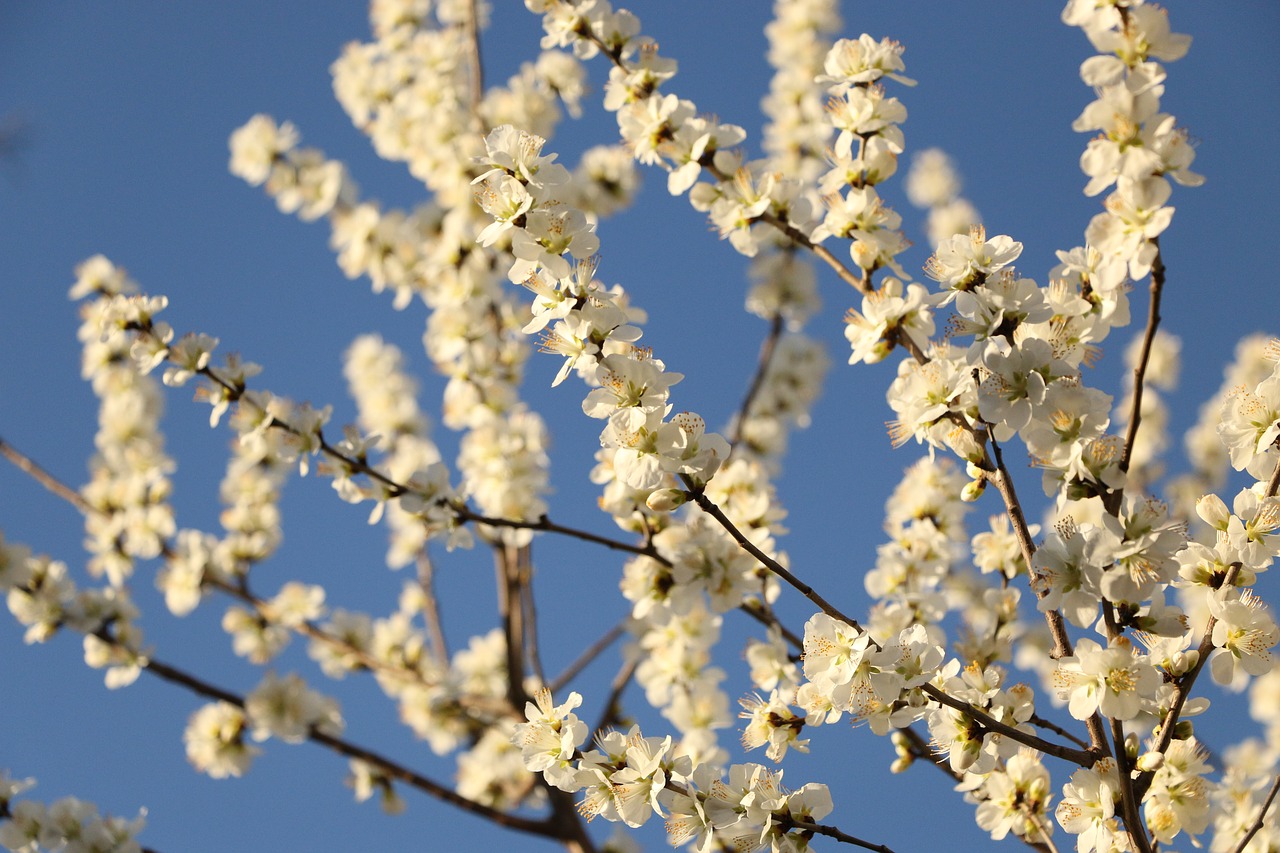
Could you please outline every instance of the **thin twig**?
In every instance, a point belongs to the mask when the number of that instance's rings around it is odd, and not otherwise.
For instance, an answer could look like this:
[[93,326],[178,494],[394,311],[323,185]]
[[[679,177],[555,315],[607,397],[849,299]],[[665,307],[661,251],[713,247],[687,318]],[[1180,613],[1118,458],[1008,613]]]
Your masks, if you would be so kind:
[[1280,790],[1280,776],[1277,776],[1254,822],[1235,848],[1234,853],[1243,853],[1251,840],[1264,826],[1266,815]]
[[498,518],[484,515],[474,511],[460,501],[450,503],[450,508],[457,516],[459,520],[492,526],[556,533],[600,545],[610,549],[660,559],[652,546],[641,546],[614,539],[587,531],[563,525],[552,521],[545,515],[534,521]]
[[1039,728],[1044,728],[1070,740],[1083,748],[1089,748],[1089,744],[1085,741],[1059,725],[1037,714],[1033,714],[1028,721]]
[[881,853],[895,853],[892,849],[885,845],[871,842],[848,834],[833,826],[823,825],[800,819],[791,818],[782,820],[782,825],[792,827],[808,833],[823,835],[844,843]]
[[[1213,630],[1217,620],[1211,614],[1206,623],[1203,637],[1198,649],[1198,659],[1193,668],[1174,681],[1174,696],[1168,712],[1161,723],[1160,735],[1152,751],[1162,754],[1171,742],[1179,715],[1195,681],[1215,647],[1212,640]],[[1264,497],[1275,497],[1280,488],[1280,458],[1268,482]],[[1233,586],[1243,566],[1238,561],[1229,567],[1219,588]],[[1143,794],[1150,783],[1154,773],[1147,771],[1138,780],[1138,794]]]
[[435,660],[442,666],[449,666],[449,654],[442,623],[434,582],[434,566],[429,554],[424,547],[417,555],[416,562],[418,582],[423,594],[421,611]]
[[763,385],[784,326],[783,314],[779,313],[772,316],[768,333],[761,345],[756,371],[738,410],[737,416],[733,422],[732,433],[728,438],[731,450],[735,449],[743,438],[743,429],[753,405]]
[[774,559],[766,554],[747,538],[717,505],[700,490],[690,492],[691,499],[705,512],[713,517],[739,545],[773,573],[793,587],[828,615],[847,624],[860,632],[864,631],[858,622],[842,612]]
[[[1217,620],[1211,614],[1206,623],[1203,638],[1197,650],[1198,657],[1194,666],[1173,682],[1173,697],[1168,711],[1160,724],[1160,735],[1150,751],[1160,754],[1164,753],[1173,739],[1178,719],[1184,705],[1190,694],[1191,689],[1215,647],[1213,643],[1213,630]],[[1243,566],[1237,561],[1229,567],[1223,580],[1221,587],[1231,587]],[[1142,796],[1149,786],[1154,775],[1153,771],[1146,771],[1140,777],[1136,784],[1138,796]]]
[[65,484],[36,463],[29,457],[19,451],[0,437],[0,453],[16,467],[35,480],[47,490],[71,504],[82,514],[89,515],[96,511],[79,493]]
[[1150,302],[1147,321],[1138,362],[1134,370],[1132,403],[1129,422],[1121,461],[1119,467],[1122,472],[1128,472],[1141,418],[1141,408],[1145,384],[1145,373],[1149,363],[1151,349],[1160,321],[1160,307],[1166,272],[1159,249],[1159,237],[1150,240],[1156,251],[1151,267],[1149,291],[1150,295]]
[[588,647],[555,678],[550,682],[548,686],[552,693],[556,694],[579,674],[610,646],[625,633],[630,618],[626,618],[616,624]]
[[1059,853],[1058,849],[1053,841],[1049,830],[1045,825],[1040,815],[1031,810],[1028,806],[1023,808],[1028,820],[1036,829],[1041,840],[1033,842],[1023,837],[1024,841],[1033,846],[1038,846],[1044,849],[1049,853]]
[[[426,685],[423,673],[414,668],[391,665],[309,620],[288,627],[298,634],[333,647],[356,660],[367,669]],[[76,492],[17,449],[0,439],[0,452],[17,467],[47,488],[50,492],[66,500],[84,515],[102,515],[103,511],[87,503]],[[239,583],[226,582],[210,576],[202,578],[202,586],[221,592],[251,606],[260,617],[267,618],[270,613],[270,603],[250,592],[242,577]],[[465,710],[480,711],[491,716],[506,716],[516,713],[509,707],[486,702],[485,697],[474,696],[460,698],[459,706]],[[173,545],[165,540],[161,547],[161,556],[168,560],[174,555]]]
[[[964,713],[988,729],[1018,742],[1084,767],[1091,767],[1105,750],[1105,746],[1087,750],[1080,750],[1047,741],[1034,735],[1029,735],[992,717],[971,704],[952,697],[933,684],[924,684],[921,690],[937,701]],[[716,504],[700,491],[692,491],[691,498],[702,510],[717,520],[740,546],[830,616],[843,622],[860,632],[864,631],[856,620],[850,618],[780,564],[749,541]]]
[[469,73],[469,99],[471,115],[476,122],[480,121],[480,108],[484,93],[484,81],[478,9],[478,0],[469,0],[467,21],[465,25],[467,40],[466,48]]
[[610,692],[603,707],[599,718],[592,731],[600,732],[610,728],[622,720],[621,696],[630,682],[639,664],[639,657],[634,657],[626,661],[615,676],[611,684]]
[[538,635],[536,605],[533,598],[531,548],[528,544],[518,548],[516,564],[518,575],[518,585],[524,621],[524,638],[527,660],[534,676],[540,684],[546,684],[546,679],[540,655],[539,633]]
[[[379,769],[383,774],[467,811],[477,814],[506,827],[545,837],[560,838],[558,829],[544,820],[536,820],[508,814],[459,795],[455,791],[379,754],[337,736],[313,729],[308,732],[309,739],[345,756],[361,760]],[[226,702],[243,709],[246,705],[243,697],[203,680],[169,664],[151,658],[141,661],[142,667],[148,672],[164,680],[181,686],[196,694]]]
[[1091,749],[1079,749],[1047,741],[1040,737],[1022,731],[993,717],[970,703],[957,699],[931,683],[927,683],[921,687],[922,692],[941,704],[963,713],[984,729],[1047,754],[1086,768],[1092,767],[1099,757],[1099,753]]
[[[987,435],[995,470],[994,482],[1003,499],[1010,522],[1029,572],[1035,571],[1033,560],[1036,549],[1023,511],[1011,477],[1005,464],[1000,444],[996,439],[993,425],[987,425]],[[1054,645],[1051,656],[1056,659],[1073,655],[1073,648],[1064,618],[1058,609],[1045,610],[1045,617]],[[1100,714],[1094,713],[1086,723],[1090,740],[1090,750],[1099,755],[1105,754],[1107,750],[1107,739]],[[1038,600],[1048,594],[1048,590],[1031,586]]]
[[746,600],[738,608],[765,626],[777,629],[782,637],[794,648],[798,650],[803,650],[803,641],[801,637],[786,627],[778,618],[768,605],[756,600]]

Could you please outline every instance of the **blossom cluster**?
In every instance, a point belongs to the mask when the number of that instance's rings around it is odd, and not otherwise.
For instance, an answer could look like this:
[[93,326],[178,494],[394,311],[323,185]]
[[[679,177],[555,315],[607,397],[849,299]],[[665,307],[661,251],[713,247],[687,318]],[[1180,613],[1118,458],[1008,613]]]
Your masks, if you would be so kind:
[[514,734],[527,767],[540,772],[560,790],[584,793],[579,809],[589,820],[597,816],[638,828],[655,815],[664,818],[669,841],[674,845],[689,843],[695,850],[708,851],[726,845],[736,849],[768,849],[777,853],[796,853],[809,849],[804,825],[823,818],[833,809],[830,794],[824,785],[809,783],[792,792],[781,786],[782,773],[757,764],[737,764],[723,774],[704,764],[697,764],[674,745],[672,738],[644,737],[637,726],[625,734],[614,731],[597,737],[593,749],[581,751],[588,729],[572,711],[581,704],[582,696],[573,692],[565,703],[554,706],[549,691],[542,691],[526,708],[527,722],[517,725]]
[[50,804],[31,799],[14,799],[35,785],[34,779],[15,779],[6,771],[0,771],[0,848],[16,853],[140,853],[143,849],[135,838],[145,827],[145,808],[132,820],[100,814],[96,806],[75,797],[64,797]]

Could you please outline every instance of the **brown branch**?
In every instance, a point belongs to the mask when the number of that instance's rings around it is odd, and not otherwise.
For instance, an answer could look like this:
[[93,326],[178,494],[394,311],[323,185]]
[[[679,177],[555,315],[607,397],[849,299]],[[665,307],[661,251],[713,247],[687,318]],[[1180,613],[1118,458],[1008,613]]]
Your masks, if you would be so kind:
[[798,829],[805,833],[821,835],[832,838],[843,843],[882,853],[895,853],[892,849],[885,845],[871,842],[846,833],[833,826],[824,825],[789,817],[782,817],[780,823],[782,827]]
[[777,576],[789,584],[822,610],[826,614],[847,624],[860,632],[864,631],[857,621],[846,615],[774,559],[762,551],[744,535],[719,507],[700,490],[692,490],[690,494],[691,499],[706,513],[714,518],[738,544],[744,550]]
[[[1179,716],[1186,701],[1189,697],[1191,689],[1214,649],[1212,634],[1217,621],[1211,614],[1207,621],[1201,643],[1197,650],[1198,657],[1194,666],[1180,677],[1173,680],[1173,699],[1167,712],[1160,725],[1160,734],[1151,751],[1162,754],[1166,751],[1173,738]],[[1229,567],[1221,586],[1226,587],[1233,585],[1243,565],[1237,562]],[[1136,784],[1138,796],[1144,795],[1155,773],[1146,770],[1139,778]]]
[[1083,748],[1089,748],[1089,744],[1063,727],[1037,714],[1033,714],[1028,721],[1040,728],[1044,728],[1070,740]]
[[558,693],[601,654],[625,633],[629,618],[624,618],[589,646],[554,679],[547,685],[553,694]]
[[[1001,448],[995,437],[994,426],[987,424],[987,433],[995,470],[994,481],[1001,496],[1029,573],[1033,571],[1033,560],[1036,549],[1024,514],[1011,477],[1005,464]],[[1045,611],[1045,617],[1054,645],[1051,656],[1056,659],[1073,655],[1073,648],[1064,618],[1058,609]],[[1096,711],[1086,723],[1090,740],[1090,750],[1098,755],[1105,754],[1107,750],[1107,740],[1101,717]],[[1048,590],[1040,589],[1032,584],[1033,592],[1039,600],[1048,594]]]
[[[508,814],[461,796],[451,789],[388,758],[337,736],[313,729],[308,732],[309,739],[345,756],[361,760],[377,768],[386,776],[399,781],[450,804],[488,819],[502,826],[545,837],[560,838],[559,830],[545,820],[536,820]],[[201,679],[173,666],[154,659],[145,659],[140,663],[146,671],[168,682],[179,685],[196,694],[226,702],[242,709],[246,706],[243,697]]]
[[478,0],[470,0],[468,7],[468,16],[464,26],[466,33],[466,51],[469,74],[469,97],[470,111],[473,119],[478,126],[481,122],[480,109],[485,89],[483,69],[478,9]]
[[1032,734],[1026,733],[995,718],[970,703],[954,698],[932,683],[927,683],[920,688],[928,696],[941,704],[963,713],[983,728],[993,733],[998,734],[1044,753],[1086,768],[1092,767],[1101,755],[1098,751],[1091,749],[1079,749],[1051,742]]
[[1264,826],[1266,815],[1280,790],[1280,777],[1278,775],[1261,807],[1257,817],[1246,833],[1241,839],[1233,853],[1243,853],[1251,840]]
[[503,545],[497,545],[493,548],[497,580],[499,608],[504,633],[507,676],[507,700],[514,708],[523,709],[529,699],[524,687],[525,666],[524,651],[524,629],[518,566],[514,548]]
[[434,584],[434,566],[430,557],[425,548],[417,555],[416,562],[418,582],[423,594],[423,601],[421,610],[435,660],[442,666],[447,666],[449,662],[449,655]]
[[1121,792],[1121,808],[1127,834],[1134,848],[1141,853],[1152,853],[1152,849],[1141,814],[1128,755],[1122,723],[1117,719],[1110,720],[1118,776]]
[[520,604],[524,621],[524,641],[528,663],[539,684],[546,684],[546,679],[541,659],[537,619],[536,604],[533,598],[532,577],[531,546],[525,545],[518,549],[516,559],[520,597]]
[[615,724],[622,722],[621,696],[630,682],[639,664],[639,657],[634,657],[626,661],[615,676],[611,684],[610,692],[602,709],[601,714],[592,731],[597,732],[610,728]]
[[798,650],[803,650],[803,641],[801,637],[786,627],[778,618],[768,606],[759,601],[753,600],[748,600],[739,606],[740,610],[750,616],[764,626],[777,629],[785,640],[794,648]]
[[1280,459],[1278,459],[1278,463],[1267,483],[1265,496],[1270,497],[1274,497],[1280,490]]
[[1141,407],[1145,384],[1145,373],[1148,366],[1151,349],[1161,318],[1160,307],[1166,273],[1159,248],[1159,238],[1155,237],[1150,241],[1157,251],[1152,262],[1150,277],[1150,305],[1139,360],[1134,370],[1132,407],[1121,461],[1119,465],[1121,472],[1128,472],[1141,418]]
[[449,507],[461,521],[470,522],[492,526],[555,533],[600,545],[610,549],[660,559],[652,546],[640,546],[553,522],[545,515],[534,521],[498,518],[484,515],[473,510],[460,501],[450,502]]
[[772,316],[768,333],[761,345],[756,370],[733,423],[733,432],[728,438],[731,454],[743,438],[742,432],[753,405],[763,385],[784,326],[782,313]]
[[68,502],[83,515],[93,514],[97,511],[75,490],[68,486],[0,437],[0,454],[20,470],[32,478],[50,492]]

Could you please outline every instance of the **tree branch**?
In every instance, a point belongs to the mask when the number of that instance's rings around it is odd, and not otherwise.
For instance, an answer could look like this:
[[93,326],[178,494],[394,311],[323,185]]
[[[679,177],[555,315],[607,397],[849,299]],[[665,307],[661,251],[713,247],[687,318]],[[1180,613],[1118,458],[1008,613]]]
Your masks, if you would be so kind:
[[859,623],[828,602],[807,584],[802,581],[774,559],[762,551],[743,534],[715,503],[708,498],[702,490],[693,490],[688,494],[698,507],[714,518],[739,545],[743,549],[773,573],[793,587],[827,614],[849,625],[859,631],[864,631]]
[[71,504],[83,515],[93,514],[97,511],[75,490],[68,486],[0,437],[0,453],[17,468],[32,478],[47,490]]
[[1119,466],[1121,471],[1128,472],[1141,418],[1141,407],[1145,385],[1145,374],[1149,361],[1152,345],[1161,319],[1160,307],[1166,272],[1159,249],[1159,238],[1155,237],[1150,241],[1157,250],[1151,268],[1149,289],[1150,297],[1150,305],[1139,359],[1134,371],[1133,399],[1122,458]]
[[733,433],[728,437],[731,455],[743,438],[742,431],[752,406],[762,387],[784,326],[783,318],[780,312],[771,318],[769,331],[761,345],[758,360],[757,368],[733,422]]
[[589,665],[602,653],[625,633],[629,618],[624,618],[589,646],[554,679],[547,685],[553,694],[558,693],[584,669]]
[[[508,814],[461,796],[451,789],[388,758],[337,736],[313,729],[307,733],[309,739],[347,757],[358,759],[378,768],[383,774],[466,811],[471,812],[506,827],[544,837],[559,838],[559,831],[545,820],[536,820]],[[196,694],[229,703],[243,709],[246,705],[243,697],[205,681],[176,667],[151,658],[144,660],[141,664],[145,670],[163,680],[183,687]]]
[[1235,848],[1233,853],[1244,853],[1249,843],[1265,824],[1266,815],[1280,790],[1280,776],[1277,777],[1260,809],[1258,816]]

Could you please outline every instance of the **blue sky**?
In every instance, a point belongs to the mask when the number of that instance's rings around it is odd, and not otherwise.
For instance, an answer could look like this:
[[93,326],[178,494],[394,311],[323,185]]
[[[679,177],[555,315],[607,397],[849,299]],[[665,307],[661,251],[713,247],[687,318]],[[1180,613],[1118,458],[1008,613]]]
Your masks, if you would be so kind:
[[[422,403],[434,409],[442,387],[421,351],[422,306],[399,311],[335,267],[324,225],[298,223],[226,171],[228,134],[258,111],[295,122],[307,143],[347,162],[365,195],[401,207],[421,201],[423,189],[398,165],[378,161],[332,97],[327,69],[346,41],[369,38],[363,4],[235,0],[213,4],[25,2],[0,3],[0,112],[22,127],[21,148],[0,163],[0,434],[71,484],[83,482],[95,427],[95,400],[79,377],[76,310],[65,298],[75,264],[100,251],[127,268],[145,290],[170,296],[167,318],[179,331],[203,331],[266,367],[262,384],[296,399],[335,404],[337,424],[351,418],[339,356],[355,335],[375,330],[399,344],[423,379]],[[341,784],[346,762],[315,747],[271,744],[246,779],[214,783],[186,766],[180,732],[199,701],[146,677],[125,691],[108,692],[83,664],[75,637],[28,649],[8,616],[0,620],[0,767],[40,778],[39,797],[78,794],[117,814],[151,810],[144,842],[160,851],[546,848],[407,792],[408,813],[387,819],[372,805],[356,806]],[[991,233],[1007,233],[1026,244],[1019,268],[1042,282],[1056,250],[1076,246],[1099,201],[1085,198],[1077,161],[1087,139],[1069,126],[1090,97],[1076,70],[1092,50],[1083,35],[1058,23],[1058,3],[982,2],[847,4],[845,33],[897,37],[918,88],[903,91],[908,152],[939,145],[952,154]],[[1241,334],[1280,331],[1273,245],[1280,174],[1277,166],[1280,6],[1256,0],[1231,4],[1171,3],[1172,28],[1195,37],[1189,57],[1172,65],[1164,105],[1199,143],[1195,169],[1209,179],[1202,189],[1175,188],[1177,215],[1162,245],[1170,272],[1165,327],[1184,338],[1183,392],[1175,398],[1174,430],[1189,426]],[[602,279],[622,282],[650,315],[646,340],[685,381],[675,389],[676,403],[723,425],[746,387],[765,324],[741,311],[745,264],[683,200],[667,197],[661,175],[650,174],[636,210],[601,225]],[[848,287],[823,274],[824,310],[809,327],[829,344],[833,366],[811,430],[797,435],[779,487],[792,533],[783,542],[798,573],[854,613],[866,608],[861,579],[879,543],[883,501],[917,451],[891,451],[883,427],[889,366],[848,368],[840,318],[855,301]],[[787,782],[829,781],[838,804],[833,823],[902,851],[922,848],[944,820],[957,848],[981,843],[971,811],[925,768],[887,779],[888,742],[838,726],[814,732],[815,755],[788,770]],[[632,8],[681,70],[668,89],[747,129],[755,144],[769,71],[763,59],[768,3],[636,1]],[[267,587],[295,578],[326,584],[333,605],[389,610],[401,580],[382,566],[382,538],[318,479],[293,480],[286,491],[284,549],[259,571]],[[617,558],[586,545],[538,540],[537,553],[551,670],[622,615]],[[555,433],[553,516],[610,533],[587,481],[598,425],[582,416],[574,382],[549,390],[554,360],[533,358],[524,393]],[[182,390],[167,395],[166,442],[178,465],[174,500],[180,525],[217,530],[217,487],[229,435],[207,427],[207,411]],[[134,584],[156,654],[244,692],[260,674],[231,655],[216,601],[182,621],[165,616],[145,571]],[[81,527],[75,512],[6,466],[0,466],[0,530],[81,570]],[[441,779],[452,769],[407,737],[371,683],[316,684],[342,700],[352,739],[389,751]],[[455,647],[494,622],[488,560],[476,554],[440,562],[447,628]],[[491,79],[504,78],[537,48],[538,22],[515,1],[496,0],[495,24],[484,51]],[[616,126],[596,107],[549,144],[570,163],[588,145],[616,140]],[[885,190],[919,244],[905,264],[918,270],[926,256],[923,236],[896,182]],[[1109,350],[1092,382],[1114,393],[1120,387],[1121,358]],[[732,671],[744,626],[730,621],[724,648]],[[278,666],[314,673],[298,645]],[[970,517],[975,532],[997,508],[990,495]],[[781,608],[795,626],[808,617],[808,606],[789,600]],[[457,440],[438,425],[434,433],[450,459]],[[614,657],[590,672],[599,682],[611,676]],[[597,92],[606,69],[590,65]],[[1039,493],[1032,471],[1022,493]]]

